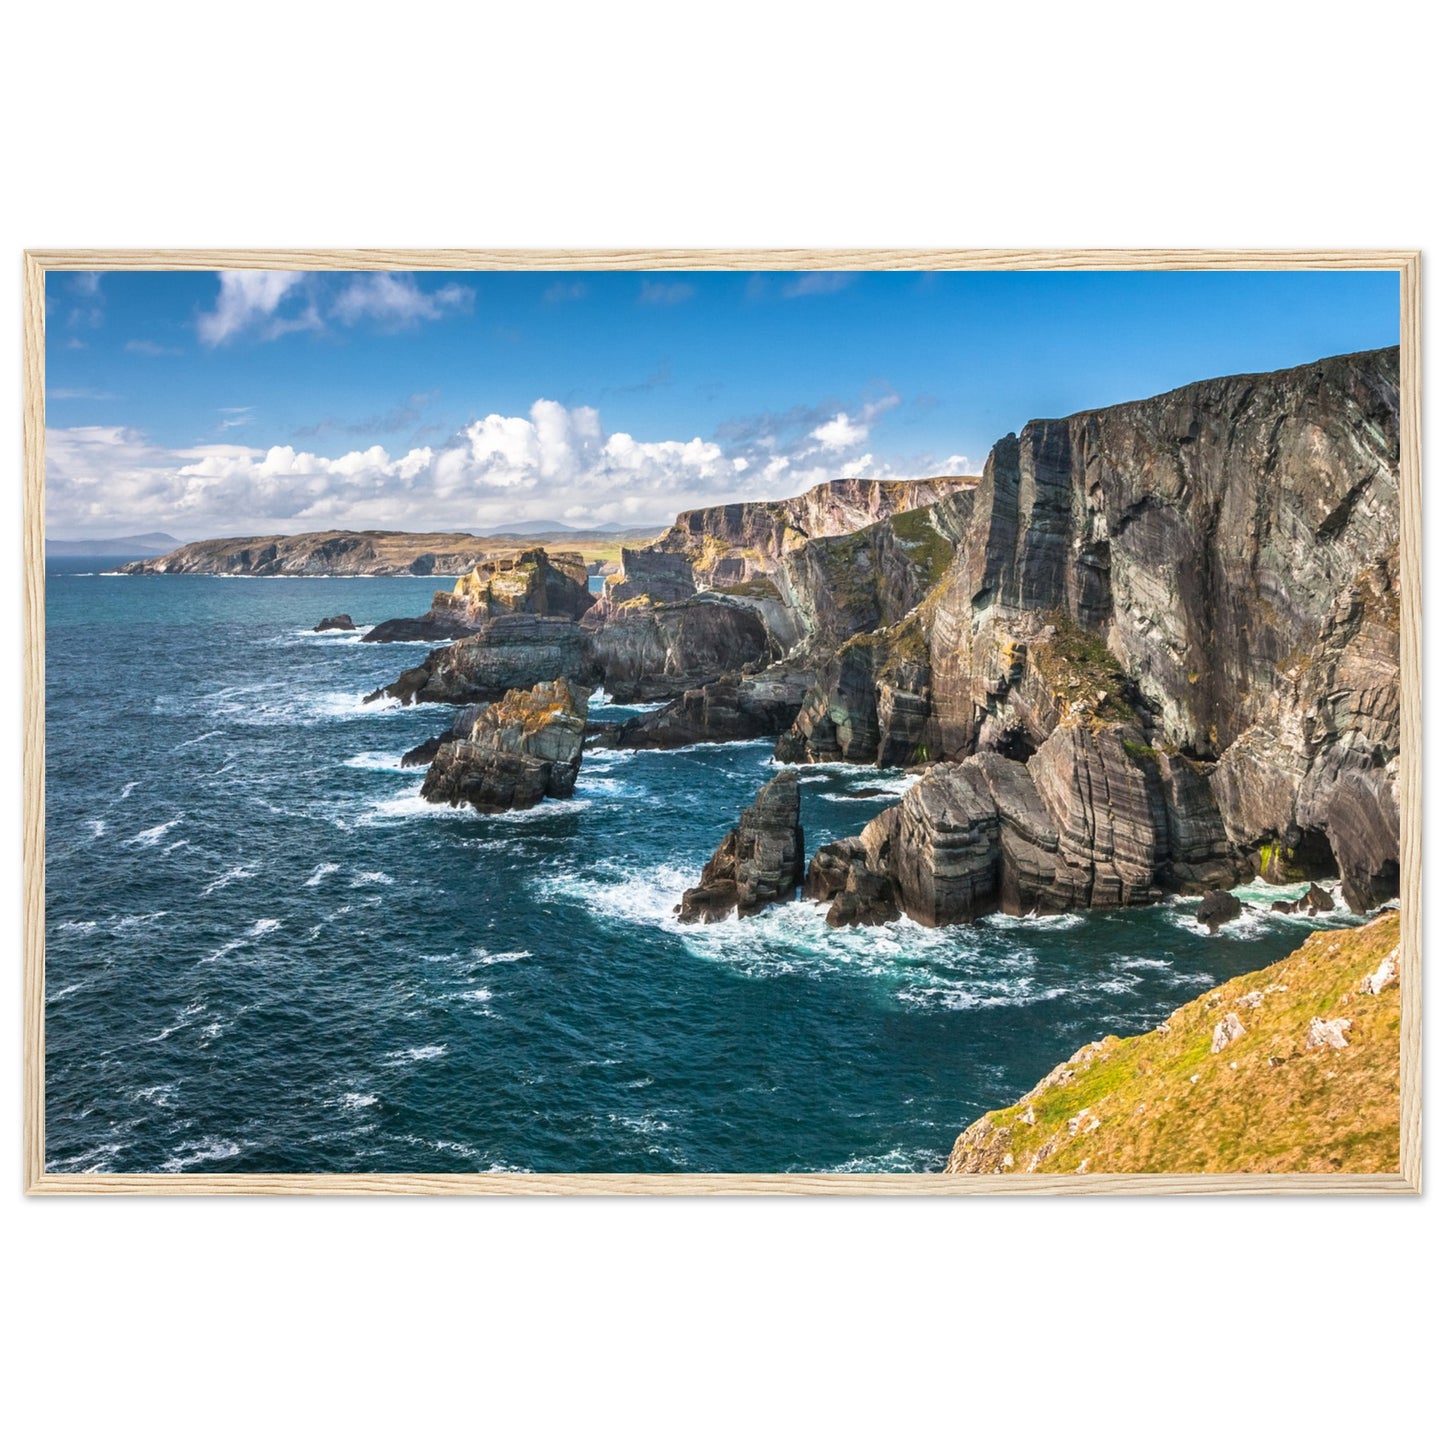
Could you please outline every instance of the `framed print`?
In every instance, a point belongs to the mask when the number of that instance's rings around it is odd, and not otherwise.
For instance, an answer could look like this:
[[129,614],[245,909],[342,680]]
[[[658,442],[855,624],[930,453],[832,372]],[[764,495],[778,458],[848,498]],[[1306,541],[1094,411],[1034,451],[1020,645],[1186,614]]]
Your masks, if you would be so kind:
[[26,256],[26,1183],[30,1193],[539,1193],[1418,1192],[1420,1181],[1420,256],[1404,252],[68,252]]

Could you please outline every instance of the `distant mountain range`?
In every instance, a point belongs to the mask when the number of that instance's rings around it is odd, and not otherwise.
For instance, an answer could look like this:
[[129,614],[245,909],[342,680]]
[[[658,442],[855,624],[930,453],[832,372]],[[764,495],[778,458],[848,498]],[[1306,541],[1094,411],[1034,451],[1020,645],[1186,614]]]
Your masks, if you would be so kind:
[[135,558],[161,555],[181,545],[179,540],[165,533],[154,532],[145,534],[108,538],[84,539],[45,538],[45,552],[47,556],[70,557],[78,556]]

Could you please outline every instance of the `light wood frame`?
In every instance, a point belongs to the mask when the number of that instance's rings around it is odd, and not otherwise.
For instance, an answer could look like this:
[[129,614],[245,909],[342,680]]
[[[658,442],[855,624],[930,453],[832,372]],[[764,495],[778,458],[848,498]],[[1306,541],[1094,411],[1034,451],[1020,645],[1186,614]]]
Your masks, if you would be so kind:
[[[766,250],[136,250],[31,250],[24,256],[24,778],[23,1181],[27,1194],[326,1195],[429,1194],[583,1195],[1328,1194],[1419,1194],[1422,1182],[1422,884],[1421,256],[1418,250]],[[1393,1174],[1162,1174],[979,1176],[931,1174],[347,1174],[213,1173],[186,1175],[45,1173],[44,1164],[44,688],[45,642],[44,589],[45,275],[52,270],[449,270],[1385,270],[1399,273],[1401,309],[1401,830],[1401,1170]]]

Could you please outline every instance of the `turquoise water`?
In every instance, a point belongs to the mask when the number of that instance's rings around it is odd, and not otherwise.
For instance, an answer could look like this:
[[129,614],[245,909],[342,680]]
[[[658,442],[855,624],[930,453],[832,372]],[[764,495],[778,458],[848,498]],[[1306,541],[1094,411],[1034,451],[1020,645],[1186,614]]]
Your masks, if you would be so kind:
[[[928,931],[906,922],[875,930],[830,931],[806,902],[714,927],[678,927],[670,909],[773,766],[765,743],[585,755],[575,798],[492,819],[421,804],[419,771],[397,768],[400,753],[443,725],[450,709],[361,705],[360,697],[427,650],[307,631],[321,617],[346,610],[361,624],[425,610],[435,579],[243,579],[97,576],[101,564],[69,559],[47,570],[47,1168],[58,1171],[919,1170],[939,1168],[958,1131],[981,1112],[1012,1100],[1086,1040],[1147,1029],[1209,984],[1283,957],[1317,923],[1253,912],[1211,940],[1186,905]],[[856,830],[912,779],[871,769],[805,768],[803,817],[808,849]]]

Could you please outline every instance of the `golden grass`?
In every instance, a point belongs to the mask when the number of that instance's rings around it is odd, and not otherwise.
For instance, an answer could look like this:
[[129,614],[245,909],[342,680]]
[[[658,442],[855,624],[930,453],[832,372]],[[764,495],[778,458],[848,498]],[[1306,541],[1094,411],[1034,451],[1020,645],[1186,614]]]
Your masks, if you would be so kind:
[[[1298,951],[1273,966],[1219,986],[1181,1007],[1154,1033],[1088,1045],[1016,1104],[984,1116],[961,1135],[948,1164],[951,1173],[1397,1172],[1400,1163],[1400,993],[1398,975],[1378,993],[1362,991],[1361,984],[1399,944],[1399,915],[1391,911],[1359,929],[1315,932]],[[1313,1019],[1350,1019],[1344,1048],[1305,1046]],[[1212,1053],[1216,1027],[1233,1014],[1245,1032]]]

